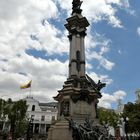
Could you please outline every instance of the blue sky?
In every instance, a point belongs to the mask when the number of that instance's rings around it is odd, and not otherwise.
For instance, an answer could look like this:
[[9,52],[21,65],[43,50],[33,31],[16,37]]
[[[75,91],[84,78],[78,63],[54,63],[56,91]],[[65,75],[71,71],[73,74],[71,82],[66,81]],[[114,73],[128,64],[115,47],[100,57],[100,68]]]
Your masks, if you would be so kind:
[[110,43],[111,48],[109,53],[107,55],[115,64],[114,68],[110,71],[108,73],[109,76],[112,77],[112,78],[114,82],[104,91],[108,90],[112,92],[113,90],[122,89],[127,93],[127,95],[125,99],[125,102],[130,101],[135,101],[135,93],[134,95],[135,90],[140,87],[139,86],[140,80],[138,74],[139,76],[140,67],[139,63],[140,39],[137,33],[137,29],[140,23],[140,17],[139,19],[140,14],[138,6],[140,2],[135,0],[136,1],[130,1],[131,8],[135,11],[134,15],[131,15],[122,9],[118,10],[117,14],[118,18],[122,21],[122,24],[124,27],[120,29],[111,27],[105,22],[98,23],[94,25],[95,30],[101,34],[104,34],[107,38],[111,39],[111,45]]
[[[66,20],[71,14],[72,1],[68,0],[19,0],[21,1],[13,0],[9,2],[6,0],[1,0],[0,3],[0,49],[0,76],[2,77],[0,81],[0,94],[2,98],[6,99],[10,97],[14,100],[17,100],[26,97],[29,93],[29,89],[22,90],[18,89],[20,85],[26,83],[32,79],[32,92],[30,95],[42,102],[51,101],[53,96],[58,95],[57,91],[62,88],[64,82],[68,75],[69,42],[67,38],[68,33],[64,27]],[[138,0],[83,0],[82,8],[83,10],[83,16],[86,16],[90,24],[87,31],[87,35],[85,39],[86,55],[86,70],[96,83],[99,79],[103,82],[107,82],[107,86],[102,91],[103,96],[100,101],[99,105],[109,108],[115,108],[119,99],[122,99],[125,104],[129,101],[133,102],[136,100],[135,93],[136,89],[140,88],[140,80],[139,75],[140,67],[139,62],[140,54],[139,56],[140,48],[140,8],[139,10],[140,1]]]

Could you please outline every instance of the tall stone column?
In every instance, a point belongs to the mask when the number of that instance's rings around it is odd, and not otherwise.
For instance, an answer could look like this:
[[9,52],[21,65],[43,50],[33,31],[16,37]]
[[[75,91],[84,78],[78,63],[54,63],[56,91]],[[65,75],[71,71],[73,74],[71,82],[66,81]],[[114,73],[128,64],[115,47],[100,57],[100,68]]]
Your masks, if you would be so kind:
[[67,20],[67,24],[65,24],[66,29],[69,31],[69,37],[70,45],[69,68],[69,78],[79,78],[83,76],[85,76],[85,53],[84,38],[86,34],[86,27],[90,25],[89,24],[86,18],[81,15],[82,14],[77,13],[73,13],[73,15],[69,18]]
[[33,133],[35,133],[35,123],[33,123]]
[[38,133],[42,132],[41,131],[41,124],[39,124]]
[[74,35],[76,34],[72,35],[72,39],[70,47],[70,70],[69,77],[74,76],[78,75],[77,74],[76,67],[76,60],[75,62],[76,58],[76,55],[75,54],[76,48],[72,46],[75,46],[76,44],[76,35]]
[[[72,44],[72,36],[70,35],[67,37],[69,38],[70,46],[69,52],[72,53],[72,46],[71,48]],[[69,78],[71,74],[71,64],[69,62]],[[72,54],[69,55],[69,60],[71,60],[71,56]]]
[[81,37],[81,71],[80,76],[82,76],[80,77],[85,76],[85,45],[84,41],[85,35],[84,33]]

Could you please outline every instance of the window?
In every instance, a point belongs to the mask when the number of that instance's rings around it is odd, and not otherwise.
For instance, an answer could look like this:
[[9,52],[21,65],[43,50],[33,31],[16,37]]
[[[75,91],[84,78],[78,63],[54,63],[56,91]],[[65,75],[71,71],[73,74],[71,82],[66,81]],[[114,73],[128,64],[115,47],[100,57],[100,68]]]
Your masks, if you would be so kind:
[[35,115],[31,115],[31,116],[32,121],[35,117]]
[[35,105],[32,105],[32,111],[35,111]]
[[76,51],[76,59],[79,60],[80,60],[80,51],[78,51],[80,50]]
[[41,116],[41,121],[45,121],[45,116]]
[[77,63],[77,69],[79,73],[80,69],[80,51],[78,51],[80,50],[76,51],[76,55]]
[[52,116],[52,121],[55,121],[55,116]]

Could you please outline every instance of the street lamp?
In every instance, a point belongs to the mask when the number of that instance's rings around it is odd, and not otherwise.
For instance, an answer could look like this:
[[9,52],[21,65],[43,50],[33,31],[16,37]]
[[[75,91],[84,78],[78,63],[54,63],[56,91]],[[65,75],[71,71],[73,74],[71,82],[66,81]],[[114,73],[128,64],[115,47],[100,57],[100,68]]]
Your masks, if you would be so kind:
[[128,140],[128,124],[129,118],[128,117],[125,117],[121,118],[121,119],[123,126],[125,134],[126,140]]
[[127,136],[128,132],[128,124],[129,118],[127,117],[124,118],[125,125],[124,129],[125,128],[126,140],[128,140],[128,134]]

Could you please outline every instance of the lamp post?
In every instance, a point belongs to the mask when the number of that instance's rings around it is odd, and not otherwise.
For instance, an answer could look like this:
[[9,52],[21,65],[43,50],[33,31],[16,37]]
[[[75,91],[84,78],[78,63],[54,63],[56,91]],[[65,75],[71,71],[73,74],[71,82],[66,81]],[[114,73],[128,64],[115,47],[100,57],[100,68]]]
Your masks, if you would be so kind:
[[121,131],[120,127],[121,129],[120,120],[116,120],[116,124],[115,133],[116,140],[120,140],[121,138]]
[[127,136],[128,132],[128,123],[129,119],[130,118],[126,117],[124,119],[125,124],[124,122],[125,126],[124,129],[125,127],[126,140],[128,140],[128,134]]
[[123,128],[123,132],[124,130],[126,140],[128,140],[128,124],[129,118],[128,117],[125,117],[121,118]]

